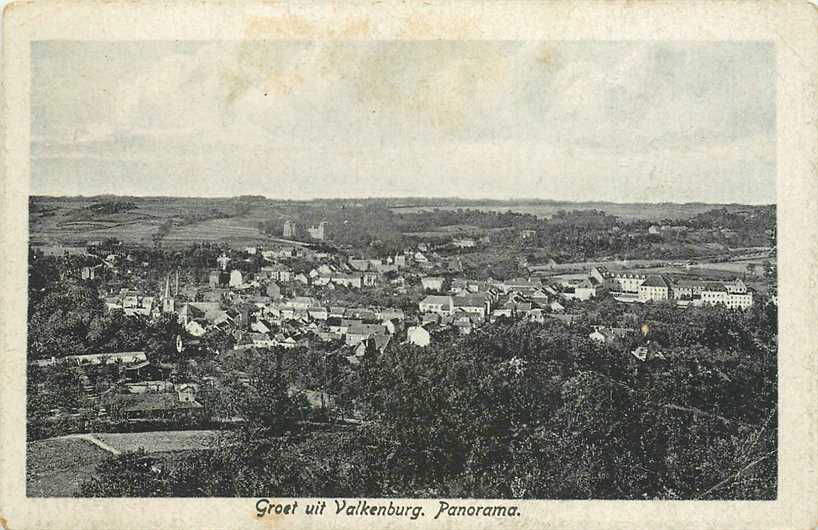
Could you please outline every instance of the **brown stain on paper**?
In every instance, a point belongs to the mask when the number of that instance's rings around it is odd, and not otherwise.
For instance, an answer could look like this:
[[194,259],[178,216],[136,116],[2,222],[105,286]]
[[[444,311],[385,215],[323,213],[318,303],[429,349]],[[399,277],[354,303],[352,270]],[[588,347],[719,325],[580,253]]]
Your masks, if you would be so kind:
[[317,33],[315,26],[303,17],[288,14],[279,16],[258,16],[250,17],[246,25],[245,34],[248,37],[270,36],[295,38],[314,37]]
[[433,39],[441,39],[454,40],[479,35],[479,28],[478,19],[473,16],[454,15],[448,16],[421,14],[410,15],[406,20],[404,28],[398,38]]
[[545,47],[539,55],[537,60],[544,65],[549,66],[553,64],[554,57],[552,52],[549,47]]
[[278,16],[253,16],[248,19],[244,33],[247,38],[269,37],[280,38],[356,38],[369,36],[371,32],[369,17],[349,17],[342,20],[339,24],[328,27],[318,26],[306,18],[299,16],[287,14]]

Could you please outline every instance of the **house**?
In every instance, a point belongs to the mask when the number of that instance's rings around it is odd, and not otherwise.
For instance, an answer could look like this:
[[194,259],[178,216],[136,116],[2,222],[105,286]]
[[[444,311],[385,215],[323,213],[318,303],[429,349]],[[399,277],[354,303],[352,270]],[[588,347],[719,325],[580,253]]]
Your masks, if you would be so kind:
[[406,330],[406,342],[407,342],[416,346],[425,347],[432,343],[432,335],[422,326],[413,326]]
[[647,280],[647,276],[643,274],[621,272],[613,274],[613,282],[618,289],[613,289],[626,293],[639,293],[639,287]]
[[747,309],[753,305],[753,297],[752,292],[733,292],[727,287],[723,285],[713,284],[702,291],[699,304],[704,305],[722,305],[730,309]]
[[398,308],[386,308],[382,309],[377,309],[375,312],[375,318],[382,320],[393,320],[402,321],[406,318],[403,310]]
[[442,315],[447,315],[453,313],[453,297],[449,296],[445,296],[429,295],[419,302],[419,311],[422,313],[434,313]]
[[531,322],[542,324],[545,322],[545,315],[542,309],[538,308],[533,308],[527,313],[526,318]]
[[302,296],[298,296],[286,301],[285,305],[288,307],[298,311],[305,311],[311,307],[319,306],[319,302],[315,298]]
[[362,280],[363,286],[371,287],[377,285],[378,274],[374,272],[365,272],[362,276]]
[[309,278],[303,273],[297,273],[292,279],[297,282],[301,283],[305,285],[309,285]]
[[332,277],[328,275],[321,275],[312,279],[312,285],[317,287],[321,287],[332,286],[334,289],[334,285],[332,283]]
[[219,286],[221,282],[221,272],[217,270],[215,271],[210,271],[208,277],[208,283],[211,288],[215,288]]
[[462,249],[468,248],[472,248],[476,247],[476,240],[469,238],[462,238],[458,239],[452,240],[452,244],[456,247]]
[[275,338],[275,345],[281,347],[285,349],[292,349],[296,347],[297,343],[295,339],[290,336],[286,336],[282,334],[278,334]]
[[368,271],[370,264],[370,260],[366,259],[359,259],[349,258],[348,263],[349,267],[354,270],[360,272]]
[[260,270],[260,275],[272,280],[277,281],[287,282],[291,280],[291,271],[286,266],[276,263],[277,264],[263,266]]
[[481,319],[485,319],[490,311],[490,302],[488,296],[484,294],[471,294],[456,296],[452,297],[452,305],[453,309],[462,311],[477,316]]
[[503,281],[493,282],[494,286],[506,293],[513,291],[523,294],[529,294],[535,290],[542,287],[542,282],[537,279],[525,278],[517,278]]
[[343,317],[345,314],[346,308],[342,306],[330,306],[329,311],[329,316],[332,317]]
[[469,335],[473,330],[473,325],[470,321],[462,320],[458,320],[453,323],[454,328],[462,335]]
[[128,393],[134,394],[149,393],[149,392],[156,393],[172,391],[174,387],[173,383],[169,381],[142,381],[131,383],[124,383],[119,387],[126,389]]
[[431,325],[435,325],[441,323],[441,315],[437,313],[423,313],[420,318],[420,324],[424,326]]
[[617,272],[608,271],[605,267],[599,266],[592,269],[590,275],[607,288],[613,291],[637,294],[640,286],[647,279],[646,275],[621,271]]
[[287,239],[293,239],[297,238],[300,234],[300,226],[292,220],[286,220],[283,225],[282,236]]
[[362,324],[362,321],[358,319],[349,319],[332,316],[327,319],[326,324],[330,332],[340,335],[346,334],[349,328],[355,325]]
[[325,240],[326,236],[326,227],[328,223],[325,221],[321,221],[318,225],[314,225],[307,228],[307,231],[311,238],[317,240]]
[[54,357],[32,361],[31,364],[39,366],[48,366],[56,364],[63,361],[79,365],[99,365],[120,363],[124,365],[133,364],[137,364],[145,362],[147,358],[144,351],[131,351],[127,352],[112,352],[91,354],[75,355],[71,355],[59,358]]
[[270,337],[267,333],[262,333],[254,332],[247,335],[254,347],[266,348],[270,348],[276,346],[276,340]]
[[425,264],[429,263],[429,260],[422,252],[418,251],[413,256],[414,261],[417,263],[421,264]]
[[190,321],[202,319],[211,324],[216,324],[222,317],[226,313],[222,310],[219,302],[186,302],[178,312],[179,321],[183,326],[187,326]]
[[734,282],[727,282],[723,285],[729,293],[736,294],[744,294],[748,292],[748,289],[746,285],[742,280],[737,278]]
[[565,307],[557,301],[553,301],[555,302],[550,303],[548,307],[552,312],[557,313],[562,313],[565,311]]
[[203,412],[203,406],[195,400],[180,400],[180,395],[176,392],[160,393],[117,394],[109,398],[107,405],[114,415],[120,416],[131,419],[177,419],[181,417],[199,417]]
[[318,306],[314,306],[307,309],[307,313],[310,318],[314,320],[327,320],[329,317],[329,313],[326,307]]
[[200,337],[204,335],[207,329],[199,321],[191,320],[184,326],[187,333],[195,337]]
[[518,300],[509,300],[499,308],[492,311],[491,315],[495,319],[500,316],[504,316],[508,318],[522,318],[527,316],[533,310],[533,305],[530,301]]
[[127,382],[166,380],[169,377],[172,365],[168,366],[163,364],[154,363],[147,361],[125,367],[124,372],[124,377]]
[[620,341],[626,337],[635,334],[635,330],[624,328],[620,328],[600,326],[594,326],[594,331],[588,335],[590,339],[601,344],[613,344]]
[[362,323],[349,326],[346,332],[345,343],[348,345],[355,345],[366,339],[367,339],[377,334],[386,335],[386,330],[381,324],[365,324]]
[[705,282],[693,280],[680,280],[671,282],[672,297],[677,300],[691,300],[695,298],[700,298],[702,292],[706,287]]
[[195,402],[195,398],[198,388],[196,384],[187,383],[183,383],[175,387],[178,397],[178,401],[183,402],[190,403]]
[[250,330],[254,332],[259,333],[265,334],[270,333],[271,329],[261,320],[256,320],[250,324]]
[[273,281],[271,281],[266,287],[265,291],[267,296],[269,296],[271,300],[277,301],[283,299],[282,294],[280,286]]
[[584,301],[597,296],[597,288],[596,279],[591,277],[591,278],[586,279],[574,286],[574,298]]
[[220,256],[216,258],[217,263],[218,263],[220,268],[222,271],[226,271],[228,263],[231,261],[231,258],[227,256],[223,251]]
[[443,286],[445,279],[442,277],[430,276],[426,276],[421,278],[421,283],[424,290],[430,291],[441,292],[443,288]]
[[670,286],[667,280],[662,275],[651,275],[638,287],[639,301],[643,302],[669,300]]
[[234,269],[230,273],[229,287],[240,287],[243,283],[243,276],[240,270]]
[[331,279],[332,283],[339,286],[343,286],[349,288],[361,288],[363,285],[363,276],[359,274],[351,274],[335,273]]
[[491,315],[491,321],[493,322],[502,317],[507,318],[513,318],[514,312],[513,303],[507,303],[502,306],[498,308],[492,310]]

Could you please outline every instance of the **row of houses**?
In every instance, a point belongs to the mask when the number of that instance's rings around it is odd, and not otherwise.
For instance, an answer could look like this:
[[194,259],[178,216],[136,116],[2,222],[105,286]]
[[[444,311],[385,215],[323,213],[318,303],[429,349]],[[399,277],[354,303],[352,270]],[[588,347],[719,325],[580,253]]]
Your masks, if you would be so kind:
[[684,279],[676,279],[669,275],[657,274],[642,274],[627,272],[612,272],[602,267],[594,267],[589,276],[589,281],[594,280],[596,284],[619,294],[635,296],[635,301],[643,302],[675,300],[681,305],[715,305],[719,304],[732,309],[745,309],[753,306],[753,294],[742,280],[738,278],[732,281],[720,282]]

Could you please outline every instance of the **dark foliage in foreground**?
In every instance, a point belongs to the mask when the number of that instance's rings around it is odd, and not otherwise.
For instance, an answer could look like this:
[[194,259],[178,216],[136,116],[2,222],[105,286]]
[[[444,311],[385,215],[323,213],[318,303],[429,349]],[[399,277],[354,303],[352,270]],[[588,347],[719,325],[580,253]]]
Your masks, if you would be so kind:
[[[426,350],[402,345],[369,359],[339,385],[372,420],[353,429],[313,432],[300,431],[296,413],[287,427],[266,417],[224,437],[216,448],[171,462],[148,454],[126,454],[100,465],[96,479],[83,485],[84,496],[330,496],[651,499],[771,499],[776,497],[777,441],[776,316],[773,309],[758,306],[744,313],[714,308],[686,310],[660,305],[638,309],[637,320],[650,323],[650,349],[663,355],[642,362],[629,353],[633,345],[614,347],[593,345],[580,327],[567,328],[557,321],[544,324],[500,323],[486,327],[477,334]],[[278,410],[296,410],[274,379],[287,376],[273,365],[252,367],[269,375],[259,377],[258,385],[275,389]]]

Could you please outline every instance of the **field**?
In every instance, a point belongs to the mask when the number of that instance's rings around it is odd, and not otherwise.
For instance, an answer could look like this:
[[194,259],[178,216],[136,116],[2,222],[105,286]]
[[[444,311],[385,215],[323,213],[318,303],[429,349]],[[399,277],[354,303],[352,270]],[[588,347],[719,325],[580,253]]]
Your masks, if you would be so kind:
[[587,210],[596,209],[628,220],[641,219],[656,221],[667,219],[685,219],[724,205],[706,204],[672,204],[668,203],[654,204],[622,204],[618,203],[592,202],[575,203],[569,202],[556,202],[545,204],[517,204],[506,206],[471,204],[465,204],[442,206],[417,206],[395,207],[391,210],[397,213],[412,213],[437,209],[446,210],[469,209],[502,212],[510,211],[529,214],[545,219],[552,217],[558,210]]
[[51,438],[27,443],[27,471],[26,484],[27,496],[40,497],[63,496],[71,496],[79,492],[79,485],[93,476],[96,465],[108,457],[110,453],[98,447],[89,441],[76,438]]
[[[158,238],[166,245],[186,245],[195,241],[219,242],[235,246],[249,245],[271,240],[258,229],[262,223],[278,224],[289,218],[321,219],[330,216],[340,217],[344,208],[353,208],[361,204],[319,200],[302,202],[269,200],[262,198],[234,198],[212,199],[148,197],[34,197],[30,199],[29,227],[31,244],[39,246],[44,245],[84,244],[88,241],[116,238],[126,243],[151,244]],[[390,209],[394,212],[407,213],[437,209],[450,210],[465,208],[489,211],[512,211],[531,214],[547,219],[560,210],[601,210],[628,220],[639,219],[654,221],[665,219],[684,219],[720,206],[705,204],[627,204],[586,202],[582,203],[557,202],[541,203],[461,203],[456,200],[441,201],[439,206],[401,206],[399,202],[373,198],[373,205]],[[478,236],[490,232],[471,225],[450,225],[405,235],[431,238],[458,235]],[[741,206],[731,205],[727,207],[741,210]]]
[[[98,464],[116,452],[130,452],[142,449],[167,461],[172,461],[188,452],[208,449],[218,437],[218,431],[194,430],[190,431],[167,431],[136,433],[96,433],[88,435],[72,435],[29,442],[27,446],[27,495],[35,497],[69,497],[79,494],[81,484],[93,477]],[[98,440],[107,450],[93,443],[92,438]]]
[[240,200],[226,199],[142,198],[130,199],[136,207],[122,211],[109,213],[93,211],[93,206],[102,202],[102,198],[75,199],[39,197],[32,198],[29,218],[30,240],[34,245],[56,245],[67,243],[116,238],[126,243],[151,244],[154,238],[159,235],[169,244],[188,244],[193,241],[224,241],[237,244],[246,244],[266,239],[258,230],[259,223],[276,217],[275,212],[264,208],[252,207]]
[[121,452],[135,451],[141,448],[150,453],[158,453],[203,450],[211,446],[218,436],[218,431],[198,430],[188,431],[161,431],[137,433],[94,433],[93,436],[102,442]]

